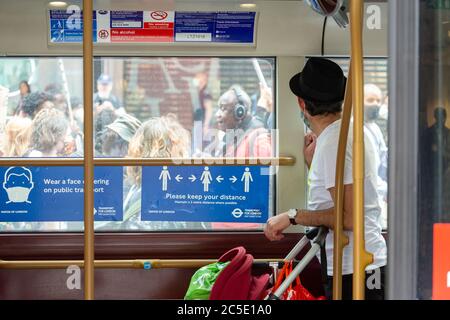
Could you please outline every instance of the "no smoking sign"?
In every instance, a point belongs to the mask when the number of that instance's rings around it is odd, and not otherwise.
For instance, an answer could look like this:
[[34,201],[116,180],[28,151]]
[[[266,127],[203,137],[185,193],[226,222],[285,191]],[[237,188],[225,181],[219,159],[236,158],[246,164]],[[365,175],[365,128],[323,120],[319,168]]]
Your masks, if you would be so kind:
[[164,11],[154,11],[150,13],[151,18],[155,20],[160,21],[166,19],[168,17],[168,13]]

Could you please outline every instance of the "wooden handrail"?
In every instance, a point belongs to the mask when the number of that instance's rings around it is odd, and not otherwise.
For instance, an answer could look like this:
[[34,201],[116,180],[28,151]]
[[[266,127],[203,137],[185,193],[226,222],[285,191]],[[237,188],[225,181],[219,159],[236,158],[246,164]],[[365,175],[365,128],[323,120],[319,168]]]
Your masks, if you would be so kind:
[[335,200],[336,198],[335,209],[333,243],[333,300],[342,300],[342,263],[343,249],[350,241],[343,231],[344,207],[344,182],[345,160],[346,151],[352,108],[352,71],[350,67],[347,81],[340,132],[336,165],[336,176],[335,181],[336,191]]
[[[150,269],[173,268],[199,268],[209,264],[217,262],[217,260],[211,259],[130,259],[126,259],[124,260],[95,260],[94,263],[95,268],[129,269]],[[70,266],[77,266],[84,269],[85,261],[83,260],[44,260],[10,261],[0,260],[0,269],[64,269]],[[254,259],[254,263],[284,262],[284,259]]]
[[[94,166],[178,166],[201,166],[205,165],[212,166],[234,166],[238,165],[255,166],[262,166],[266,165],[273,166],[293,166],[296,162],[296,158],[289,156],[282,156],[270,158],[94,158],[93,162]],[[0,158],[0,166],[83,166],[84,162],[83,158]]]
[[83,77],[84,111],[84,206],[84,239],[85,243],[84,250],[85,279],[84,294],[86,300],[94,300],[94,210],[94,182],[93,125],[93,29],[93,0],[83,0]]
[[363,99],[363,86],[364,82],[363,63],[362,29],[363,23],[363,0],[350,0],[351,56],[351,66],[353,79],[352,84],[354,113],[353,146],[353,238],[354,242],[353,255],[353,300],[364,300],[365,296],[365,269],[373,260],[373,256],[365,250],[364,187],[365,170],[364,157],[364,122]]

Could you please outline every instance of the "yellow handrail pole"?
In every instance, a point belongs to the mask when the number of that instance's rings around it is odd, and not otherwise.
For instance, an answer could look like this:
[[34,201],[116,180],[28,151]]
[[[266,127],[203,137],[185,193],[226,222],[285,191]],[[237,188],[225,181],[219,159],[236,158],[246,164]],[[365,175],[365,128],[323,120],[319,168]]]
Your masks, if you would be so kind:
[[350,5],[351,59],[353,95],[354,117],[353,142],[353,233],[354,239],[353,262],[353,300],[364,300],[365,296],[365,269],[372,261],[373,257],[365,250],[364,203],[364,176],[365,172],[364,157],[364,128],[363,95],[363,85],[364,81],[363,72],[363,47],[362,42],[363,0],[351,0]]
[[[136,259],[132,260],[94,260],[95,268],[131,269],[151,269],[174,268],[199,268],[209,264],[217,262],[217,260],[209,259],[193,259],[189,260],[175,259]],[[0,260],[0,269],[65,269],[70,266],[84,267],[84,260],[53,260],[31,261],[8,261]],[[255,259],[254,263],[284,262],[284,259],[273,258],[275,259]]]
[[[206,165],[211,166],[236,166],[240,165],[253,166],[261,166],[265,165],[276,166],[293,166],[296,162],[296,158],[291,156],[279,156],[281,157],[267,158],[268,157],[260,158],[102,158],[94,158],[94,166],[176,166],[202,166]],[[0,158],[0,166],[83,166],[85,161],[81,158]]]
[[94,219],[93,212],[94,208],[93,197],[94,162],[93,157],[93,26],[93,5],[92,0],[83,0],[83,68],[84,108],[84,264],[85,268],[84,272],[85,280],[84,294],[86,300],[94,300]]
[[343,249],[349,242],[348,237],[344,234],[343,229],[344,205],[344,180],[345,158],[348,135],[352,109],[352,70],[350,65],[347,82],[344,101],[339,139],[336,166],[336,178],[335,183],[336,189],[335,200],[336,198],[333,234],[333,289],[333,300],[342,300],[342,263]]

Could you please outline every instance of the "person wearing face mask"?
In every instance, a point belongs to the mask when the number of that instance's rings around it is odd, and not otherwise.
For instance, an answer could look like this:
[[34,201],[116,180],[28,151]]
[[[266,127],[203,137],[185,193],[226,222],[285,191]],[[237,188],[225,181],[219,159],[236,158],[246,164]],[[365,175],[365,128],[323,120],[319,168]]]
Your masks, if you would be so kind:
[[[291,209],[286,212],[278,214],[268,220],[264,231],[267,238],[272,241],[278,241],[284,238],[282,232],[291,225],[299,224],[305,226],[324,226],[330,229],[326,239],[326,270],[328,276],[324,288],[328,298],[332,297],[333,263],[333,235],[335,208],[335,181],[337,152],[340,132],[342,107],[347,79],[338,65],[330,60],[322,58],[310,58],[301,72],[295,75],[290,81],[290,89],[297,97],[300,110],[315,136],[305,136],[305,157],[309,170],[308,178],[309,184],[307,209]],[[372,144],[365,143],[365,170],[364,177],[365,189],[364,198],[365,244],[366,250],[373,254],[374,262],[366,268],[366,284],[368,278],[375,273],[379,276],[381,286],[376,288],[370,288],[366,286],[365,297],[370,300],[384,300],[384,281],[385,267],[387,263],[387,248],[386,243],[381,233],[381,215],[376,186],[376,167],[374,162],[375,152]],[[352,163],[353,151],[353,132],[351,124],[349,131],[345,157],[344,182],[344,216],[343,223],[345,232],[349,239],[349,244],[344,248],[343,257],[342,298],[346,300],[352,299],[353,249],[353,181]],[[325,261],[321,261],[324,266]]]
[[379,119],[383,96],[381,89],[377,86],[373,84],[366,84],[364,87],[364,102],[365,124],[365,128],[368,134],[368,141],[373,144],[376,154],[375,160],[376,164],[378,177],[377,182],[377,189],[382,210],[383,229],[387,229],[387,171],[388,151],[382,131],[376,121]]

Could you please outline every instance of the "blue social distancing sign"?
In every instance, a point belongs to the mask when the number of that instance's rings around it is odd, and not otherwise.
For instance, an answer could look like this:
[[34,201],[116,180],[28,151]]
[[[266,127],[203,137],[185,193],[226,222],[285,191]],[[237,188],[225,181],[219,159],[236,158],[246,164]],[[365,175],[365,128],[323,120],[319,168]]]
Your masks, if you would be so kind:
[[[59,221],[83,221],[84,211],[84,184],[82,167],[18,167],[0,167],[0,177],[3,181],[0,190],[0,221],[5,222]],[[121,221],[123,216],[123,169],[119,167],[96,167],[94,173],[94,216],[96,221]]]
[[141,220],[146,221],[188,221],[211,222],[244,222],[265,223],[268,217],[269,203],[269,182],[268,167],[254,166],[201,166],[197,167],[169,166],[162,167],[145,167],[142,171],[142,197]]

